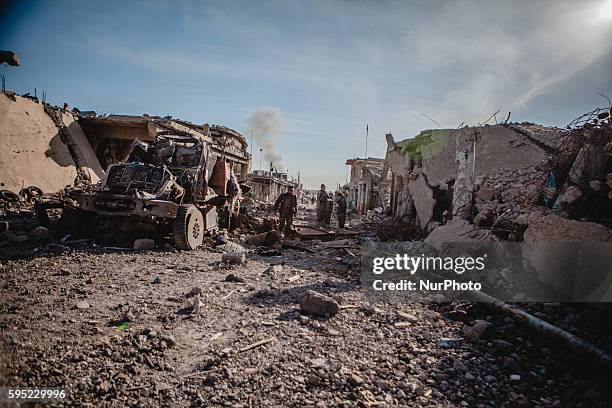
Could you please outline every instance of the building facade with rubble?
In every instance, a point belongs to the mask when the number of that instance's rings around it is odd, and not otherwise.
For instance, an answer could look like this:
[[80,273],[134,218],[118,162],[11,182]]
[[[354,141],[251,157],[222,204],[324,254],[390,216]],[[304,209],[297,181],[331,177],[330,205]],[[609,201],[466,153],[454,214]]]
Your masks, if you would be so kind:
[[[497,125],[451,129],[427,130],[412,138],[396,142],[391,134],[386,134],[387,148],[382,177],[387,199],[383,206],[389,215],[413,221],[425,234],[453,217],[472,221],[480,211],[486,208],[485,204],[503,200],[508,201],[537,195],[542,186],[541,174],[533,168],[546,162],[547,158],[557,148],[560,130],[544,128],[536,129],[528,124],[521,125]],[[483,182],[489,176],[501,173],[522,175],[520,179],[501,177],[501,182],[491,186]]]
[[348,159],[345,164],[350,166],[350,175],[349,182],[343,187],[346,197],[348,211],[353,211],[359,214],[364,214],[368,211],[381,206],[381,197],[380,193],[381,175],[383,168],[383,159],[377,158],[369,157],[364,159],[358,158]]
[[171,117],[120,115],[99,116],[92,112],[81,112],[77,109],[69,110],[42,104],[37,98],[20,96],[4,91],[0,96],[0,145],[4,146],[0,151],[0,172],[5,189],[18,191],[25,186],[36,186],[47,192],[57,191],[79,180],[95,183],[102,179],[108,166],[121,160],[135,140],[153,142],[158,134],[190,134],[204,141],[208,148],[207,169],[210,175],[217,159],[224,159],[238,181],[244,181],[251,170],[251,159],[245,138],[238,132],[223,126],[206,124],[198,125]]
[[288,188],[293,187],[299,201],[301,200],[302,192],[302,186],[299,180],[290,180],[287,173],[262,170],[254,170],[247,178],[246,184],[251,188],[250,192],[252,197],[256,200],[266,203],[273,203],[282,193],[287,192]]

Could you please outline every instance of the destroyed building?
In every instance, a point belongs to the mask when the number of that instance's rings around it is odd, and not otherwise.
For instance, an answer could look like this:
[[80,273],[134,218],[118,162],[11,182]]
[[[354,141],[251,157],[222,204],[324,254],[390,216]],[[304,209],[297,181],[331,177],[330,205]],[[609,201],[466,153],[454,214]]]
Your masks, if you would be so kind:
[[104,170],[97,157],[94,149],[84,132],[77,115],[61,109],[54,109],[42,104],[35,97],[23,97],[8,92],[0,94],[0,169],[2,189],[18,192],[23,188],[30,186],[36,186],[46,192],[54,192],[74,183],[78,179],[88,180],[95,183],[104,177]]
[[241,134],[224,126],[203,124],[199,125],[169,117],[120,115],[98,116],[93,113],[82,114],[76,109],[71,111],[42,104],[35,98],[22,97],[8,92],[0,94],[0,117],[2,121],[0,128],[0,171],[4,190],[18,191],[24,187],[34,185],[47,192],[57,191],[79,179],[95,183],[102,179],[108,166],[119,161],[128,151],[133,141],[153,142],[156,136],[174,132],[195,135],[209,144],[211,156],[207,162],[209,173],[219,157],[225,159],[238,181],[244,181],[251,170],[251,157],[247,150],[247,142]]
[[287,191],[288,187],[292,186],[296,195],[300,200],[302,186],[298,180],[293,180],[289,179],[287,173],[283,173],[263,170],[255,170],[250,174],[248,175],[246,184],[251,188],[250,192],[252,197],[256,200],[267,203],[272,203],[277,199],[279,195]]
[[[21,199],[36,197],[34,208],[43,227],[55,228],[65,234],[91,234],[106,242],[132,241],[141,236],[162,240],[171,235],[180,249],[195,249],[202,243],[203,231],[212,231],[218,228],[232,229],[238,227],[241,196],[240,181],[244,181],[251,170],[251,157],[247,150],[247,143],[240,133],[226,127],[206,124],[198,125],[169,117],[120,115],[98,116],[93,112],[82,113],[77,109],[70,110],[67,104],[61,108],[42,103],[35,97],[14,95],[11,91],[0,94],[0,163],[2,208],[7,210],[26,202]],[[53,224],[48,216],[60,209],[63,216]]]
[[[505,238],[520,240],[531,215],[545,215],[553,206],[557,213],[567,216],[584,217],[584,213],[575,208],[569,211],[565,203],[574,201],[581,196],[587,196],[592,214],[596,213],[599,222],[609,223],[612,206],[609,198],[612,144],[610,127],[606,110],[600,110],[598,122],[590,117],[590,125],[573,130],[544,127],[530,123],[489,125],[456,129],[425,130],[413,138],[396,142],[391,134],[386,134],[387,148],[382,179],[388,198],[383,205],[389,215],[413,222],[422,230],[424,236],[452,219],[473,223],[475,227],[463,227],[462,232],[476,229],[497,227],[506,230]],[[544,202],[547,185],[552,177],[555,183],[547,187],[553,190],[549,202]],[[458,239],[459,233],[453,236]]]
[[350,178],[348,183],[343,187],[347,200],[347,210],[355,212],[359,214],[364,214],[369,210],[381,206],[381,197],[380,193],[381,177],[384,159],[369,157],[364,159],[358,158],[348,159],[345,164],[350,166]]
[[[239,133],[224,126],[203,124],[204,125],[196,125],[186,121],[174,119],[170,117],[148,116],[111,115],[104,117],[84,117],[79,120],[103,168],[115,162],[124,155],[133,140],[137,139],[146,142],[153,141],[157,135],[169,132],[182,132],[202,137],[211,147],[210,154],[218,158],[224,158],[239,181],[245,180],[247,175],[250,171],[251,162],[245,138]],[[208,159],[210,173],[216,161]]]

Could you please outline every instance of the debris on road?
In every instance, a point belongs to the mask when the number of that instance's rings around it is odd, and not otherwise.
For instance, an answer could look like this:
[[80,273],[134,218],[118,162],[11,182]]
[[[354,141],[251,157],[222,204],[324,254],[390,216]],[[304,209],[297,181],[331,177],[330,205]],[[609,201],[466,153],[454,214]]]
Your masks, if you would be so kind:
[[299,301],[301,310],[308,313],[324,317],[331,317],[337,314],[339,309],[339,305],[337,301],[331,297],[322,294],[312,290],[308,290],[299,295]]

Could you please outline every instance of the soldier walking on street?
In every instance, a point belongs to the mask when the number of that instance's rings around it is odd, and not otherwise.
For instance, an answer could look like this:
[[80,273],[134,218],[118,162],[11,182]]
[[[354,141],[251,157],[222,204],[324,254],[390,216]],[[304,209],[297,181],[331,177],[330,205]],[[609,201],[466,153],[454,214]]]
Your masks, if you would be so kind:
[[339,228],[344,228],[345,223],[346,219],[347,206],[346,199],[344,196],[342,192],[339,191],[335,194],[337,194],[336,203],[336,211],[338,222]]
[[323,224],[327,226],[329,226],[331,221],[331,217],[333,210],[333,194],[334,193],[330,192],[327,195],[327,200],[325,208],[325,212]]
[[288,191],[280,195],[277,199],[274,206],[275,211],[279,211],[279,228],[281,232],[287,233],[291,232],[291,229],[294,217],[297,213],[297,198],[293,191],[293,186],[289,186]]
[[327,201],[327,193],[325,190],[326,186],[323,184],[321,184],[321,188],[317,195],[316,201],[317,205],[317,223],[323,223],[325,218]]

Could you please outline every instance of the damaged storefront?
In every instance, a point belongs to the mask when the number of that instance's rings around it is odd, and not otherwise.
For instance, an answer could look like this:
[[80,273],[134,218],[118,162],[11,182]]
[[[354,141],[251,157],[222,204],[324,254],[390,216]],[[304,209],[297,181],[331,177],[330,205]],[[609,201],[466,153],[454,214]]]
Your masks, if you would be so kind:
[[255,170],[247,176],[247,181],[245,184],[251,187],[250,194],[254,200],[265,203],[272,203],[283,193],[285,193],[290,186],[294,188],[294,192],[300,200],[301,196],[301,185],[298,180],[291,180],[286,173],[261,170]]
[[347,160],[346,165],[350,166],[350,177],[349,182],[343,187],[347,200],[347,209],[358,214],[366,214],[368,210],[380,207],[381,201],[380,189],[381,181],[381,175],[383,167],[383,159],[369,157],[364,159],[356,158]]

